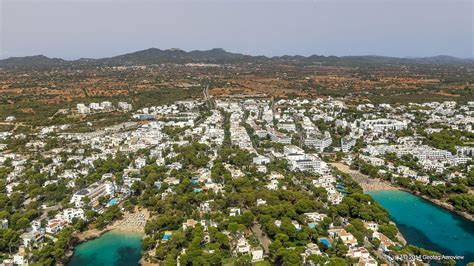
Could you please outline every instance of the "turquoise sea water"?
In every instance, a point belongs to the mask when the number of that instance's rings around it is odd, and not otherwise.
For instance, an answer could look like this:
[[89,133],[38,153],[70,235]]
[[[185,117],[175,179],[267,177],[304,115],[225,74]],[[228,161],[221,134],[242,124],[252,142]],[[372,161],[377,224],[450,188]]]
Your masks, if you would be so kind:
[[77,246],[72,257],[67,265],[70,266],[98,266],[121,265],[125,266],[134,265],[139,265],[142,235],[138,234],[126,234],[112,231],[104,234],[99,238],[85,242]]
[[461,265],[474,261],[474,223],[465,219],[412,194],[401,191],[374,191],[368,193],[390,213],[392,219],[397,225],[409,244],[412,244],[427,249],[436,251],[444,255],[457,255],[464,256],[464,260],[457,262]]

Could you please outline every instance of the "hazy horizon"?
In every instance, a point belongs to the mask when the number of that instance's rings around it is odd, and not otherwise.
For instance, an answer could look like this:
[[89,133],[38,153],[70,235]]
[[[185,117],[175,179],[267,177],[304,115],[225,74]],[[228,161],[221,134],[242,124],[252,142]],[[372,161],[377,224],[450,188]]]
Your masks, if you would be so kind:
[[[81,59],[100,59],[113,57],[131,53],[142,51],[149,49],[156,48],[162,50],[168,50],[177,49],[182,50],[186,52],[197,51],[203,51],[215,49],[222,49],[227,52],[246,55],[255,56],[264,56],[268,58],[276,57],[281,56],[303,56],[307,57],[313,55],[330,57],[328,56],[335,56],[337,55],[308,54],[308,55],[293,54],[271,55],[244,53],[237,51],[231,51],[227,49],[220,47],[215,47],[207,49],[203,49],[197,50],[198,49],[186,50],[177,47],[169,48],[150,47],[143,49],[125,52],[124,53],[107,56],[101,57],[91,57],[69,58],[71,59],[61,57],[49,56],[46,54],[37,54],[14,56],[4,57],[0,57],[0,60],[9,58],[22,57],[41,56],[45,56],[52,59],[54,58],[61,59],[68,61],[73,61]],[[439,56],[448,56],[457,58],[462,59],[474,59],[474,57],[460,57],[449,55],[441,54],[437,55],[423,56],[390,56],[375,54],[358,54],[356,55],[338,55],[337,57],[360,56],[377,56],[384,57],[403,58],[408,59],[423,58],[427,58]]]
[[426,57],[444,55],[466,58],[473,58],[473,5],[472,1],[426,0],[407,1],[403,0],[362,1],[352,0],[315,1],[297,0],[261,1],[235,0],[211,1],[189,0],[170,1],[88,0],[83,1],[61,0],[0,0],[0,58],[39,55],[70,60],[82,58],[105,58],[155,47],[161,49],[179,48],[186,51],[222,48],[230,52],[254,55],[276,56],[287,55],[329,55],[341,56],[372,55],[398,57]]

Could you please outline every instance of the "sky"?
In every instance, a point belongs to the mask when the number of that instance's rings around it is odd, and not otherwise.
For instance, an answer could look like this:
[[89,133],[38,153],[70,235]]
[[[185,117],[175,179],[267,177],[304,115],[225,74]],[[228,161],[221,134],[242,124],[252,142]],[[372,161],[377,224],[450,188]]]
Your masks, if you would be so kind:
[[474,36],[473,23],[474,5],[473,0],[178,0],[0,0],[0,58],[42,54],[47,56],[68,59],[108,57],[154,47],[162,49],[177,48],[185,50],[205,50],[213,48],[223,48],[228,51],[256,55],[276,56],[281,55],[378,55],[402,57],[420,57],[440,55],[448,55],[460,57],[474,57]]

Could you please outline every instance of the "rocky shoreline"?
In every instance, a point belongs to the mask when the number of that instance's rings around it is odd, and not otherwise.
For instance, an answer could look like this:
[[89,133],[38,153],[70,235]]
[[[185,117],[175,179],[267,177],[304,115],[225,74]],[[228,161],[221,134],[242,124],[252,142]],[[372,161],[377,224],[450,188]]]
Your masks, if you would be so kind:
[[142,256],[139,262],[140,265],[145,266],[156,266],[160,265],[160,264],[147,261],[145,258],[145,257]]
[[[110,230],[104,229],[102,230],[92,229],[77,234],[73,234],[73,240],[74,238],[73,244],[69,245],[69,247],[66,252],[63,261],[65,263],[57,264],[60,265],[67,265],[67,264],[74,254],[74,249],[80,244],[100,237],[107,232],[112,231]],[[88,232],[87,234],[83,236],[82,233],[86,233],[84,232]]]
[[433,199],[425,195],[420,194],[406,189],[401,189],[403,190],[410,193],[422,198],[434,204],[435,205],[445,209],[462,217],[470,221],[474,222],[474,215],[464,212],[455,209],[455,207],[448,203],[444,201]]

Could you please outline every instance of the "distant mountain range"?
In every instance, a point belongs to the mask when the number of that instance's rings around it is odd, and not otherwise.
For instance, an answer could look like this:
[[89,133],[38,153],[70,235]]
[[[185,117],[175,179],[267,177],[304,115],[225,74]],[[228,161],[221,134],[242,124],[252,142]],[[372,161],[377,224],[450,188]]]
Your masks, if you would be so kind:
[[154,48],[144,50],[125,54],[107,58],[95,59],[82,58],[77,60],[70,61],[58,58],[50,58],[43,55],[28,56],[22,57],[13,57],[0,60],[0,68],[46,68],[82,66],[112,66],[135,65],[146,65],[168,63],[236,63],[241,62],[288,61],[315,62],[340,65],[363,64],[470,64],[474,64],[474,58],[464,59],[443,55],[431,57],[415,58],[402,58],[379,56],[341,56],[343,57],[311,55],[307,57],[303,56],[283,56],[271,57],[246,55],[237,53],[228,52],[220,48],[202,51],[197,50],[188,52],[178,49],[171,49],[163,50]]

